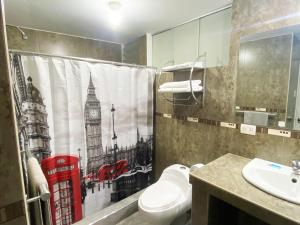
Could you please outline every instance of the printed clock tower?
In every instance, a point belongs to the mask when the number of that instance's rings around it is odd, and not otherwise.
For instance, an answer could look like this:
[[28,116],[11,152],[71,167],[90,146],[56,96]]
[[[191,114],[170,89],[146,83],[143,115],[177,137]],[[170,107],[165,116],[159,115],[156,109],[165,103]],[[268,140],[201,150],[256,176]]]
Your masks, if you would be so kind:
[[98,169],[102,163],[101,160],[103,156],[102,138],[101,125],[101,109],[100,102],[97,98],[94,85],[90,75],[90,80],[87,92],[87,99],[85,105],[84,113],[85,121],[86,138],[87,154],[87,173],[95,173]]

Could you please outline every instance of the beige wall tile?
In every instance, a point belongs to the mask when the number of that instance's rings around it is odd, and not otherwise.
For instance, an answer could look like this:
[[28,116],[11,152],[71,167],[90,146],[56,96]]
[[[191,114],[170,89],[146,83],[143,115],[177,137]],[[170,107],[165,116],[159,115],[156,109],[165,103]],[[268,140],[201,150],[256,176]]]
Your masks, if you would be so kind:
[[89,39],[55,33],[22,28],[28,37],[28,40],[23,40],[21,34],[16,28],[17,27],[7,26],[8,39],[8,43],[9,49],[14,49],[33,52],[66,56],[80,57],[85,58],[90,58],[104,60],[122,62],[122,50],[121,44],[112,43],[108,42]]
[[[0,74],[0,146],[0,198],[1,220],[3,221],[12,221],[15,217],[18,223],[8,223],[11,224],[26,224],[25,211],[24,189],[21,171],[19,151],[16,137],[15,122],[12,99],[11,97],[9,65],[7,50],[7,43],[6,38],[4,12],[2,0],[0,0]],[[7,224],[6,222],[2,224]]]
[[[176,163],[181,163],[190,166],[195,163],[207,163],[228,152],[251,158],[257,157],[289,165],[291,160],[300,158],[300,140],[261,134],[255,136],[251,136],[240,134],[238,129],[231,129],[168,119],[156,116],[156,125],[155,173],[157,178],[166,166]],[[232,10],[232,30],[230,44],[230,52],[229,65],[225,67],[211,68],[207,71],[206,93],[205,104],[204,108],[199,109],[186,107],[175,111],[178,115],[192,116],[209,119],[233,122],[236,118],[234,113],[236,89],[237,77],[237,63],[240,40],[241,36],[279,28],[290,25],[300,24],[300,18],[299,14],[300,6],[300,2],[296,0],[261,0],[263,1],[251,0],[247,1],[241,0],[234,0]],[[164,113],[166,102],[162,102],[158,93],[156,101],[157,103],[156,111]]]

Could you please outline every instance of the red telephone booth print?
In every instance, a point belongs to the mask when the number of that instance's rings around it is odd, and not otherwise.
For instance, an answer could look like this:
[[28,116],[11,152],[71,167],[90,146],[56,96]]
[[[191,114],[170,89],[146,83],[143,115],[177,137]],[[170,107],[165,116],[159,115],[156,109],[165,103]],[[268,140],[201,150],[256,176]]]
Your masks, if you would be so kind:
[[52,218],[53,225],[69,225],[78,221],[82,219],[81,191],[80,190],[80,171],[78,167],[78,157],[74,156],[66,155],[58,155],[42,160],[41,165],[44,173],[48,182],[49,188],[51,195],[50,201]]

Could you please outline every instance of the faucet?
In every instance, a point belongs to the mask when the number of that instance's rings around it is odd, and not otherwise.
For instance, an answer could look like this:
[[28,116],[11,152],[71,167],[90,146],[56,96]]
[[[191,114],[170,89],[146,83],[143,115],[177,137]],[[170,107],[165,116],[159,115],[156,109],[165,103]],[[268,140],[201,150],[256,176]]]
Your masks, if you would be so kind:
[[292,163],[292,169],[294,174],[299,175],[300,175],[300,160],[293,160]]

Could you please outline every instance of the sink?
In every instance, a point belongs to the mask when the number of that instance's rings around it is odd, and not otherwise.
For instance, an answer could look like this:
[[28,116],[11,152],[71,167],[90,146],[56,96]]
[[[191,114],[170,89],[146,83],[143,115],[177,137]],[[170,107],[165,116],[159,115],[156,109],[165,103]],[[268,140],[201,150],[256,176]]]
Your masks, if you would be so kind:
[[243,168],[242,173],[244,178],[250,183],[260,189],[272,195],[285,200],[296,204],[300,204],[300,176],[294,174],[292,168],[290,167],[268,161],[256,158],[251,161]]

